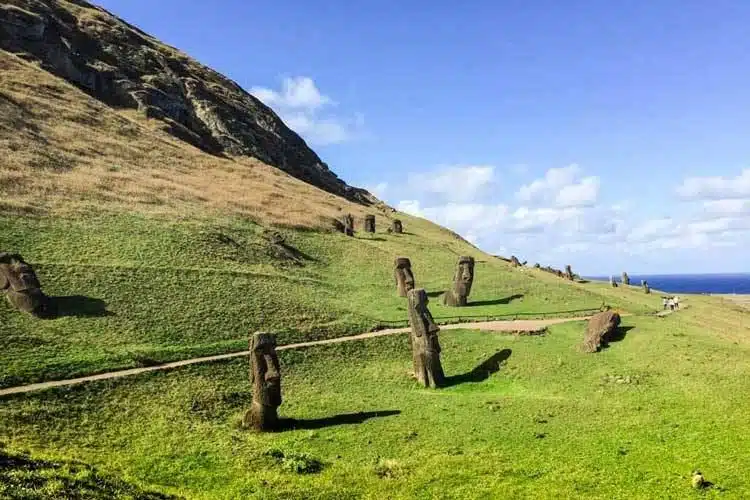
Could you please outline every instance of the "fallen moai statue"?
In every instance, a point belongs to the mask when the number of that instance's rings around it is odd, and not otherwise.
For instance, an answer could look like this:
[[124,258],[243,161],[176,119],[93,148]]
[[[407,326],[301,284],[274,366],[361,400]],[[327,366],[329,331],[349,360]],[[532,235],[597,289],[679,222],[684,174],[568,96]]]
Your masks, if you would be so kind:
[[598,352],[602,345],[606,345],[616,331],[620,323],[621,319],[619,314],[613,311],[605,311],[597,314],[589,319],[586,329],[582,350],[587,353],[591,353]]
[[50,313],[50,300],[42,291],[39,281],[31,265],[25,262],[19,254],[0,253],[0,291],[4,293],[12,306],[21,311],[29,313],[39,317],[45,316]]
[[468,297],[470,294],[474,278],[474,267],[475,261],[473,257],[466,256],[462,256],[458,259],[456,270],[454,274],[454,282],[452,288],[444,293],[443,300],[444,305],[454,307],[459,307],[466,306]]
[[272,431],[279,429],[279,420],[276,408],[282,404],[281,387],[281,378],[279,362],[276,350],[276,338],[274,334],[256,332],[249,341],[250,355],[250,378],[253,389],[251,409],[246,412],[243,421],[244,426],[259,431]]
[[411,264],[409,259],[404,257],[397,257],[394,262],[394,275],[397,286],[397,292],[400,297],[407,297],[407,292],[415,288],[415,281],[413,273],[411,269]]
[[439,327],[435,323],[431,314],[427,307],[429,301],[425,289],[413,289],[408,292],[408,311],[409,323],[411,328],[410,339],[412,350],[414,375],[421,384],[426,387],[436,388],[444,385],[445,378],[440,359],[441,350],[438,338]]

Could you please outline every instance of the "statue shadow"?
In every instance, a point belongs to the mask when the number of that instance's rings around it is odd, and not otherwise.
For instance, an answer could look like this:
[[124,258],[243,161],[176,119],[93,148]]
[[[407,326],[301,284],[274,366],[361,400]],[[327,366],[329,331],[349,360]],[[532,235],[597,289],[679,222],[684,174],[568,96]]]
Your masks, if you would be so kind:
[[279,431],[300,430],[316,430],[334,426],[345,425],[360,424],[372,418],[385,417],[398,415],[402,412],[399,410],[385,410],[381,411],[361,412],[344,414],[316,419],[288,419],[284,418],[280,419]]
[[606,341],[607,342],[602,344],[602,349],[605,349],[610,345],[608,344],[623,341],[629,331],[636,327],[630,326],[619,326],[615,331]]
[[515,294],[510,296],[498,299],[489,300],[481,301],[473,301],[468,304],[470,306],[481,306],[502,305],[506,305],[515,300],[523,298],[525,294]]
[[463,374],[446,377],[443,387],[450,387],[467,383],[476,383],[481,382],[487,379],[493,374],[500,370],[500,365],[512,355],[512,349],[504,349],[497,352],[477,366],[469,372]]
[[440,290],[442,291],[437,291],[427,292],[427,296],[430,298],[433,298],[442,296],[445,292],[446,291]]
[[71,296],[56,296],[50,297],[50,303],[49,310],[46,317],[51,319],[63,317],[100,317],[113,316],[114,313],[106,309],[106,303],[104,300],[77,295]]

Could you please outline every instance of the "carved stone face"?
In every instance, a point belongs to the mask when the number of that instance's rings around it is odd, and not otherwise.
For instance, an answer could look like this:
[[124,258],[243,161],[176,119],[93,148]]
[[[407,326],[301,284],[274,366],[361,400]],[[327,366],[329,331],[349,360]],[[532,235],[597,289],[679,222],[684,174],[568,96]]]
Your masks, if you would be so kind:
[[416,289],[408,292],[410,321],[412,325],[413,332],[416,337],[428,336],[433,336],[439,332],[439,327],[435,322],[427,306],[429,302],[425,289]]
[[414,289],[415,285],[415,280],[411,268],[411,264],[408,258],[400,257],[395,259],[394,266],[394,275],[397,283],[397,287],[399,296],[405,297],[408,291]]
[[268,334],[255,334],[251,340],[251,349],[253,357],[251,371],[251,381],[253,384],[253,398],[263,405],[276,407],[282,404],[281,389],[281,381],[279,361],[275,350],[276,346],[275,336]]
[[457,269],[454,278],[454,287],[456,295],[462,297],[469,297],[474,277],[474,259],[471,257],[460,257],[457,265]]

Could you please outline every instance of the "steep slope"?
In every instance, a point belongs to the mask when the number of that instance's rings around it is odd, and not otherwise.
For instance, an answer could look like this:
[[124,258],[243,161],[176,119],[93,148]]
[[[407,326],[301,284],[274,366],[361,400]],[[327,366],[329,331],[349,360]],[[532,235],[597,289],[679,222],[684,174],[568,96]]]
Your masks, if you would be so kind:
[[103,10],[80,0],[11,0],[0,5],[0,49],[15,53],[74,84],[103,103],[118,109],[135,109],[144,116],[158,121],[161,128],[176,137],[214,155],[249,156],[260,160],[327,191],[361,203],[370,203],[375,201],[366,191],[350,187],[340,180],[305,142],[285,125],[275,113],[232,81]]

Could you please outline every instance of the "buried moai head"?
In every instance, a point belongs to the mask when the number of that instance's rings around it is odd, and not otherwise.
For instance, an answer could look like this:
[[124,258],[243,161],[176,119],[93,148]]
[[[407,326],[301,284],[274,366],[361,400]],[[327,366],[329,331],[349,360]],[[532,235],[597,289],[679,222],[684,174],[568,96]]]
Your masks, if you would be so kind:
[[364,221],[364,231],[367,232],[371,233],[375,233],[375,216],[373,215],[366,215]]
[[623,272],[622,274],[621,281],[623,285],[630,285],[630,280],[629,276],[627,272]]
[[354,219],[351,214],[347,214],[342,218],[343,226],[343,231],[345,235],[350,236],[354,236]]
[[276,338],[273,334],[258,332],[253,335],[249,342],[250,354],[250,379],[252,386],[252,403],[251,408],[246,414],[244,420],[245,426],[260,431],[276,430],[279,424],[277,409],[282,403],[281,388],[281,378],[279,362],[276,350]]
[[565,277],[569,280],[574,280],[574,272],[573,274],[572,269],[571,265],[566,265],[565,272]]
[[514,255],[512,255],[510,259],[510,264],[511,262],[512,267],[520,267],[521,265],[521,264],[518,258]]
[[406,297],[408,291],[413,289],[415,286],[415,281],[413,273],[411,269],[411,264],[409,259],[404,257],[397,257],[394,262],[394,275],[397,285],[397,292],[400,297]]
[[0,253],[0,292],[5,293],[8,300],[16,309],[39,316],[43,316],[49,313],[49,298],[42,292],[40,283],[31,265],[25,262],[21,256],[17,254]]
[[402,221],[395,218],[392,222],[391,228],[391,232],[397,234],[402,234],[403,232],[403,228]]
[[473,257],[461,256],[459,258],[454,276],[454,281],[452,289],[445,293],[444,298],[444,304],[450,306],[465,306],[467,303],[467,299],[470,294],[474,278],[474,266],[475,262]]
[[412,347],[414,375],[420,383],[426,387],[440,387],[444,382],[444,373],[440,361],[440,354],[441,350],[438,338],[439,327],[435,323],[427,306],[429,301],[425,289],[414,289],[407,292],[408,302],[408,316],[411,329],[410,340]]
[[590,318],[587,325],[582,350],[588,353],[593,353],[599,351],[602,345],[606,345],[608,341],[612,338],[620,324],[621,319],[619,313],[609,310],[599,313]]
[[642,282],[642,286],[643,290],[646,294],[650,294],[651,292],[650,287],[647,281],[643,280]]

